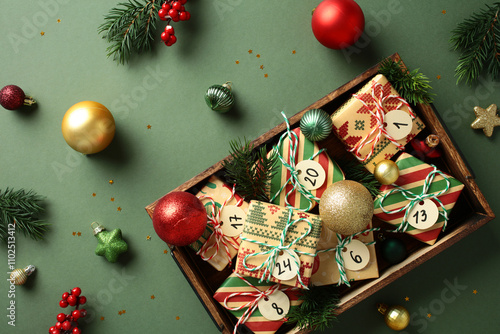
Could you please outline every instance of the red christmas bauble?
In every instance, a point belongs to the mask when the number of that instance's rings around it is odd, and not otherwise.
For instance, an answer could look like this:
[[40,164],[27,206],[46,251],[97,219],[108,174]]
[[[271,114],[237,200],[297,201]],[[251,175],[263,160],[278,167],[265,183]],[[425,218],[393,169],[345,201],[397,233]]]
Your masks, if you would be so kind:
[[190,193],[177,191],[178,192],[172,192],[166,195],[159,200],[153,212],[153,224],[155,231],[162,240],[169,244],[176,246],[185,246],[190,244],[197,240],[204,232],[207,224],[207,214],[204,206],[198,198]]
[[326,47],[334,49],[341,49],[346,48],[354,44],[359,38],[363,32],[365,24],[364,15],[359,5],[354,0],[324,0],[316,8],[312,16],[312,30],[317,40]]

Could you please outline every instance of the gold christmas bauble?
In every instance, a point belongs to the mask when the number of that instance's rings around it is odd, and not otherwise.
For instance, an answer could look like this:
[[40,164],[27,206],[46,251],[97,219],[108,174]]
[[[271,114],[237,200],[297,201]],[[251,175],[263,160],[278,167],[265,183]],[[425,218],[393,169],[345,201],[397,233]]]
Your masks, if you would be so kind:
[[403,306],[397,305],[389,307],[385,304],[377,304],[377,308],[380,313],[384,315],[384,320],[388,327],[394,330],[399,331],[405,329],[409,325],[410,319],[410,314]]
[[75,150],[84,154],[91,154],[100,152],[110,144],[115,134],[115,122],[113,117],[109,110],[103,105],[97,102],[89,101],[83,101],[72,106],[65,114],[62,121],[62,130],[63,136],[68,145]]
[[394,161],[390,160],[382,160],[376,164],[374,171],[374,175],[375,179],[383,185],[388,185],[392,184],[398,180],[399,176],[399,169],[397,165]]
[[319,213],[324,226],[339,234],[350,235],[364,230],[370,222],[373,216],[374,207],[373,200],[369,191],[364,186],[357,182],[349,180],[345,180],[336,182],[329,186],[320,198]]

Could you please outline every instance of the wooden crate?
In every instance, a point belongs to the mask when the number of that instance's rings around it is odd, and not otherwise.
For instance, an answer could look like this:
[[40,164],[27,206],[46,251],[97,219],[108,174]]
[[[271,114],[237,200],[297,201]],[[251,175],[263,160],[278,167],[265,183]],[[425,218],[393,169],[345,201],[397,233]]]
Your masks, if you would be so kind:
[[[443,156],[437,161],[432,161],[440,169],[449,173],[466,185],[453,211],[447,228],[432,247],[402,234],[397,235],[404,240],[409,256],[401,263],[391,266],[378,256],[378,261],[380,274],[380,278],[353,282],[351,288],[341,287],[341,299],[337,313],[340,314],[416,267],[468,235],[494,218],[494,214],[475,181],[473,174],[460,154],[432,106],[418,104],[415,109],[417,113],[426,125],[425,134],[433,133],[439,135]],[[172,256],[219,329],[224,333],[231,334],[237,320],[216,301],[212,297],[214,293],[231,272],[231,267],[219,273],[187,247],[174,247],[169,245]],[[298,125],[303,114],[309,109],[320,108],[331,114],[376,74],[379,66],[378,64],[288,119],[292,128]],[[222,174],[222,163],[219,162],[171,191],[188,191],[195,194],[212,174]],[[326,140],[321,142],[321,146],[327,148],[328,153],[333,160],[353,157],[345,151],[343,144],[332,134]],[[276,143],[277,139],[286,129],[285,123],[281,123],[256,139],[251,143],[256,146]],[[277,333],[292,333],[297,331],[285,324]],[[151,217],[157,201],[146,207],[148,213]],[[390,57],[395,61],[402,60],[397,53]],[[374,227],[385,224],[374,218]],[[245,334],[245,327],[240,331]]]

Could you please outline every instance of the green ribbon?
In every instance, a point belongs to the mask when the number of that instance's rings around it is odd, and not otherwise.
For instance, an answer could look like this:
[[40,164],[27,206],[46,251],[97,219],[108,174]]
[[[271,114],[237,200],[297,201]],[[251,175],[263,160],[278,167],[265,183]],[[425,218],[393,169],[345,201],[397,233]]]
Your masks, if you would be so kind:
[[[281,113],[286,123],[287,131],[282,134],[277,144],[273,148],[279,159],[289,172],[290,176],[278,191],[271,198],[270,202],[272,202],[276,199],[289,183],[293,185],[292,189],[285,194],[285,201],[286,207],[293,207],[288,201],[289,195],[295,191],[297,191],[305,197],[308,201],[308,207],[305,209],[294,208],[297,210],[304,211],[312,210],[314,201],[319,203],[320,199],[314,195],[300,183],[298,176],[298,172],[296,169],[296,164],[295,162],[299,145],[299,139],[296,133],[291,131],[289,122],[283,110]],[[289,148],[289,162],[281,155],[279,150],[285,138],[288,138],[290,143]],[[325,149],[321,149],[307,160],[312,160],[317,156],[325,151]]]
[[[408,227],[408,215],[416,204],[426,199],[434,199],[440,206],[443,210],[438,213],[445,218],[442,230],[443,232],[447,226],[448,216],[444,204],[440,201],[438,197],[447,192],[450,188],[450,182],[446,174],[437,169],[435,165],[429,165],[435,169],[426,176],[421,194],[416,194],[399,186],[397,186],[383,195],[379,204],[382,211],[387,214],[392,214],[401,212],[405,210],[405,212],[402,223],[392,232],[405,232]],[[399,209],[391,210],[384,209],[383,201],[392,194],[397,192],[399,192],[410,202]],[[428,194],[429,189],[436,175],[441,175],[446,182],[446,187],[442,190],[434,194]]]
[[[278,257],[282,252],[286,252],[292,256],[296,265],[298,281],[303,288],[307,289],[300,276],[300,260],[298,263],[293,254],[294,252],[314,257],[316,255],[311,253],[290,249],[296,244],[311,233],[313,227],[312,223],[306,218],[300,218],[292,221],[293,209],[288,207],[289,213],[287,222],[280,236],[280,240],[278,246],[266,244],[267,243],[247,238],[242,235],[241,239],[269,248],[266,251],[258,252],[246,255],[243,259],[242,263],[245,269],[252,272],[264,269],[263,273],[259,280],[259,284],[265,279],[268,283],[272,276],[276,263]],[[302,221],[308,222],[308,229],[296,239],[289,244],[285,245],[286,234],[290,226]],[[247,265],[247,260],[252,257],[256,257],[257,256],[268,256],[260,265],[252,268]]]

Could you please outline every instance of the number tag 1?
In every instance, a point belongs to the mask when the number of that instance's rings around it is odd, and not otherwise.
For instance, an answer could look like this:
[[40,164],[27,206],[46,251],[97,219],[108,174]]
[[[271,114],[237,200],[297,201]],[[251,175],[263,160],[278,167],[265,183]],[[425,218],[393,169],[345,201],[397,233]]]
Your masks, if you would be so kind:
[[290,301],[287,295],[283,291],[277,290],[266,298],[262,298],[258,303],[258,308],[263,317],[271,321],[277,321],[282,319],[286,316],[289,311],[290,307]]
[[244,211],[240,207],[232,205],[227,205],[229,206],[224,206],[220,216],[221,226],[222,231],[224,235],[230,237],[239,236],[243,232],[245,221],[246,215]]
[[420,230],[426,229],[432,227],[437,221],[439,217],[439,210],[436,204],[429,198],[419,203],[416,204],[408,214],[408,223],[413,227]]
[[362,242],[358,240],[352,240],[343,250],[344,267],[348,270],[357,271],[361,270],[366,267],[369,262],[370,258],[370,253],[368,247]]
[[276,265],[272,273],[272,276],[278,279],[283,281],[292,279],[297,276],[298,271],[299,273],[299,268],[296,264],[300,265],[300,260],[296,253],[292,251],[284,251],[283,254],[279,255],[276,261]]
[[326,175],[325,171],[322,166],[318,162],[311,160],[303,160],[296,165],[296,169],[298,174],[299,183],[304,186],[308,190],[314,190],[320,188],[324,183],[326,179]]
[[384,115],[384,120],[386,124],[385,128],[388,134],[395,140],[399,140],[407,137],[407,135],[411,132],[413,124],[412,123],[412,119],[410,115],[406,112],[401,110],[393,110]]

